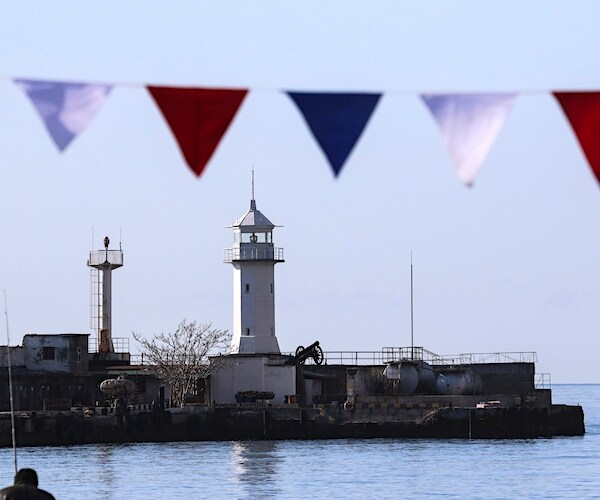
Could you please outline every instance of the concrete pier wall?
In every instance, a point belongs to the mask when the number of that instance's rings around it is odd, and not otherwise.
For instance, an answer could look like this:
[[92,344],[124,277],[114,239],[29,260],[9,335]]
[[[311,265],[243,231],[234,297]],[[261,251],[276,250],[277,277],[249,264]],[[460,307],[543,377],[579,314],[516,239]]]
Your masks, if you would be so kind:
[[[77,444],[123,442],[154,442],[210,440],[265,439],[313,439],[389,437],[406,438],[530,438],[563,435],[580,435],[584,433],[583,409],[578,406],[555,405],[548,407],[532,407],[520,406],[480,408],[464,407],[359,407],[351,411],[344,410],[343,405],[330,404],[314,408],[305,408],[294,405],[272,407],[257,405],[205,406],[173,409],[166,411],[147,411],[131,412],[127,415],[86,416],[84,412],[30,412],[19,415],[16,424],[17,446],[72,445]],[[0,447],[11,447],[10,415],[3,412],[0,416]]]

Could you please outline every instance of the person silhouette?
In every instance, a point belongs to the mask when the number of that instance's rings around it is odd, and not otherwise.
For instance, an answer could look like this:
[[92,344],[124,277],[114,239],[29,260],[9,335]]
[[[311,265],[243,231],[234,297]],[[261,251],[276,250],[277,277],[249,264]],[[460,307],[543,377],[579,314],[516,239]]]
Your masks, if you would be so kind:
[[24,468],[18,471],[14,479],[14,485],[4,488],[0,490],[0,500],[55,500],[55,497],[48,492],[38,488],[38,477],[36,472],[34,469]]

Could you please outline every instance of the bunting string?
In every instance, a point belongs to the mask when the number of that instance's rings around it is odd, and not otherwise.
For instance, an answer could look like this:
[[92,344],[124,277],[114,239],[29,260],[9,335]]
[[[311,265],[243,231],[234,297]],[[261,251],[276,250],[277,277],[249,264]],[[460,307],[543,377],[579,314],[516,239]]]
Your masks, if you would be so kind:
[[[238,113],[247,94],[258,89],[215,88],[160,86],[141,84],[107,84],[11,78],[29,99],[59,151],[64,151],[81,132],[86,129],[105,103],[114,87],[145,87],[168,125],[187,164],[195,176],[201,176],[223,137]],[[427,93],[415,92],[428,110],[439,129],[455,168],[457,177],[467,186],[473,185],[481,167],[506,121],[519,94],[552,94],[562,109],[596,178],[600,181],[600,91],[540,91],[512,93]],[[322,151],[335,177],[338,177],[373,115],[382,96],[394,92],[305,92],[277,90],[290,98]]]

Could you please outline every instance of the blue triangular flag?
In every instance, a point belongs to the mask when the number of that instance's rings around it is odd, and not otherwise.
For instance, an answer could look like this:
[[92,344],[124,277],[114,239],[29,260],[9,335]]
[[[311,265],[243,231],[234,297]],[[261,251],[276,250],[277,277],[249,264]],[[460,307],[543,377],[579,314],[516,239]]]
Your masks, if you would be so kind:
[[48,131],[59,150],[63,151],[76,136],[85,128],[102,106],[107,98],[112,88],[112,85],[63,82],[54,82],[33,80],[17,79],[13,81],[27,94],[46,126]]
[[313,134],[328,159],[336,177],[339,175],[344,163],[358,140],[382,94],[366,93],[321,93],[287,92],[299,109]]

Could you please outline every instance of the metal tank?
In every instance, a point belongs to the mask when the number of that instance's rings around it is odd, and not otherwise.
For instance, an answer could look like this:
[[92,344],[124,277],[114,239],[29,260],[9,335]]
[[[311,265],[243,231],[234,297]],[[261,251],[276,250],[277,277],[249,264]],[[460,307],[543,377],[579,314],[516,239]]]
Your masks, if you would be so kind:
[[418,384],[416,388],[415,392],[421,394],[431,394],[435,393],[436,385],[436,376],[432,367],[428,363],[421,361],[416,362],[416,366],[418,374]]
[[437,373],[435,385],[437,394],[448,395],[460,395],[479,394],[481,391],[481,379],[479,375],[473,371],[468,369],[466,370],[458,370],[439,372]]
[[393,383],[395,393],[402,395],[410,395],[414,393],[417,388],[419,381],[419,374],[417,368],[414,363],[403,361],[396,361],[388,363],[382,374]]
[[101,382],[100,387],[100,391],[109,397],[125,397],[135,393],[136,389],[135,383],[131,381],[126,379],[122,376],[117,377],[119,378],[108,379]]

